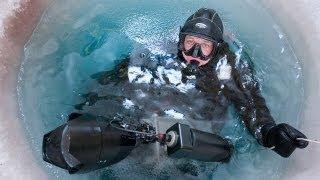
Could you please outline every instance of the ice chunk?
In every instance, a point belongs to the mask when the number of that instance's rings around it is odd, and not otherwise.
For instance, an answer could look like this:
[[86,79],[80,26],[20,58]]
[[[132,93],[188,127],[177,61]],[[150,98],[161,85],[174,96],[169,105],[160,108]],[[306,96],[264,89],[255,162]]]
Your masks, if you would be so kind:
[[177,86],[176,87],[179,91],[185,93],[189,90],[195,88],[195,85],[191,83],[186,83],[188,84],[182,83]]
[[125,99],[123,102],[123,106],[127,109],[129,109],[134,106],[134,104],[131,100]]
[[231,66],[228,64],[226,56],[222,57],[224,58],[221,58],[217,64],[216,70],[218,75],[218,78],[221,80],[226,80],[230,79],[231,75]]
[[172,69],[166,69],[165,68],[164,73],[168,78],[170,82],[171,83],[175,85],[179,84],[180,82],[181,84],[182,75],[181,71],[179,71]]
[[128,68],[128,74],[129,82],[131,82],[135,81],[135,83],[150,83],[151,80],[153,76],[152,75],[150,71],[148,70],[142,71],[141,67],[132,66]]
[[167,115],[176,119],[184,119],[184,115],[183,114],[178,112],[173,109],[169,109],[171,110],[166,110],[164,111]]

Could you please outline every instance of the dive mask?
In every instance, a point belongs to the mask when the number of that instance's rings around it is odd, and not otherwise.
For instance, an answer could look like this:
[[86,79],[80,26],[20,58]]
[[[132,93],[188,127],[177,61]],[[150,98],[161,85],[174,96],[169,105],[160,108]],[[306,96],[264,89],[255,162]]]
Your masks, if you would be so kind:
[[203,51],[202,50],[201,44],[195,43],[189,50],[185,50],[185,48],[182,49],[184,49],[183,51],[186,56],[191,56],[195,58],[199,58],[200,60],[207,61],[211,59],[215,53],[219,44],[220,43],[213,43],[213,48],[210,54],[208,55],[204,55]]

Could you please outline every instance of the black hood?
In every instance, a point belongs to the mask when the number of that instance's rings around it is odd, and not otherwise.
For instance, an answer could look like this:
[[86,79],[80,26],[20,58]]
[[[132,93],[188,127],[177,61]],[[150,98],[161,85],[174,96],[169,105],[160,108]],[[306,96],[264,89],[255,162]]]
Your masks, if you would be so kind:
[[222,21],[217,12],[212,9],[201,8],[187,19],[183,27],[182,27],[179,35],[180,41],[185,38],[183,37],[186,35],[192,35],[206,39],[210,41],[216,42],[220,43],[223,42],[223,32],[224,30]]

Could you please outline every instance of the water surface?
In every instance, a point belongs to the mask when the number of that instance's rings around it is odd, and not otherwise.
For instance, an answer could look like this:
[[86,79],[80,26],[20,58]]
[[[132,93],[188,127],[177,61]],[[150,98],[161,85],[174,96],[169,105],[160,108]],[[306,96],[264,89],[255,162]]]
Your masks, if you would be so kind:
[[[262,87],[262,92],[273,115],[277,122],[286,122],[298,127],[303,95],[300,64],[292,51],[290,45],[279,27],[257,0],[247,0],[243,1],[231,0],[222,1],[214,0],[193,1],[189,0],[164,0],[160,1],[140,0],[127,1],[123,0],[114,1],[108,0],[71,0],[67,1],[57,0],[46,11],[29,42],[25,47],[24,56],[19,77],[18,91],[21,115],[29,142],[40,165],[50,174],[53,179],[105,179],[109,177],[119,177],[128,176],[138,178],[154,178],[161,173],[165,179],[172,175],[180,175],[180,172],[162,170],[162,166],[170,164],[170,159],[165,160],[145,159],[141,158],[142,164],[129,159],[109,168],[83,175],[69,175],[64,171],[42,161],[41,152],[41,146],[43,134],[64,123],[68,114],[74,110],[73,105],[80,100],[80,94],[89,91],[97,83],[89,77],[94,73],[113,68],[116,60],[123,58],[136,47],[142,45],[155,53],[163,53],[167,42],[177,40],[179,28],[194,11],[201,7],[213,8],[218,11],[225,25],[226,36],[235,36],[243,47],[243,52],[247,53],[253,60],[258,79]],[[199,166],[197,162],[191,161],[190,167],[200,167],[203,173],[197,176],[188,175],[189,177],[215,179],[279,179],[286,164],[290,163],[290,159],[283,159],[273,152],[262,148],[247,131],[235,114],[231,111],[230,120],[223,130],[223,135],[232,139],[235,144],[236,151],[230,163],[217,165],[213,163]],[[146,168],[152,164],[155,168]]]

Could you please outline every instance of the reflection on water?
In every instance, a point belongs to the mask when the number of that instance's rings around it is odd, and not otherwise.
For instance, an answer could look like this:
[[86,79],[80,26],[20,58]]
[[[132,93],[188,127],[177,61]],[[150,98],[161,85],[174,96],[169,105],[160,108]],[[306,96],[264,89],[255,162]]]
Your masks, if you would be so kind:
[[[190,14],[200,7],[207,7],[216,9],[220,14],[227,29],[226,37],[233,33],[243,46],[242,56],[245,53],[252,58],[259,81],[262,86],[262,92],[273,115],[277,122],[287,122],[297,127],[303,96],[300,65],[281,30],[256,0],[247,0],[243,1],[231,0],[226,1],[210,0],[192,1],[188,0],[140,1],[126,1],[96,0],[92,1],[80,0],[61,1],[57,0],[46,12],[25,49],[25,55],[20,72],[18,89],[21,114],[30,142],[38,161],[53,178],[60,179],[101,179],[109,177],[131,176],[136,178],[157,176],[161,174],[164,179],[172,175],[181,175],[181,168],[188,172],[202,172],[198,176],[188,173],[189,177],[205,178],[234,179],[279,179],[281,175],[281,170],[290,160],[282,159],[276,154],[258,145],[256,141],[246,130],[231,109],[228,122],[223,129],[222,134],[234,142],[236,149],[234,156],[229,164],[199,163],[189,160],[186,166],[181,167],[174,165],[177,161],[165,157],[153,156],[162,149],[150,147],[143,148],[145,154],[149,154],[148,158],[142,156],[141,148],[134,151],[133,155],[124,161],[109,168],[84,175],[69,175],[65,172],[42,161],[41,152],[42,135],[52,129],[66,121],[66,116],[75,109],[73,105],[81,100],[81,94],[88,92],[97,87],[97,82],[89,76],[102,71],[112,69],[118,60],[124,58],[131,52],[141,45],[148,48],[153,54],[163,54],[169,42],[177,40],[179,28]],[[175,115],[169,108],[167,113]]]

